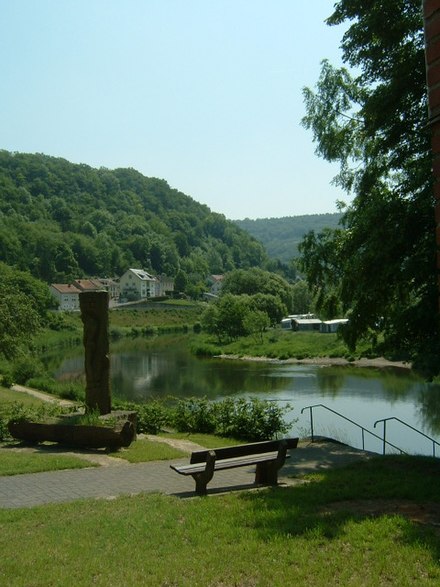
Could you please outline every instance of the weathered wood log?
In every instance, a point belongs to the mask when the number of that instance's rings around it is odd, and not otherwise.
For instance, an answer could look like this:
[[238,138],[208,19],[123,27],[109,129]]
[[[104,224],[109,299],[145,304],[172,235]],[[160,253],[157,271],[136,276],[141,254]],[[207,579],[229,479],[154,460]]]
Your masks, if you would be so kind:
[[12,437],[24,441],[37,443],[46,441],[63,443],[70,446],[86,448],[109,448],[128,447],[135,438],[136,434],[135,425],[129,420],[117,422],[113,427],[86,425],[74,425],[54,423],[37,423],[25,421],[13,422],[9,422],[8,427],[10,433]]

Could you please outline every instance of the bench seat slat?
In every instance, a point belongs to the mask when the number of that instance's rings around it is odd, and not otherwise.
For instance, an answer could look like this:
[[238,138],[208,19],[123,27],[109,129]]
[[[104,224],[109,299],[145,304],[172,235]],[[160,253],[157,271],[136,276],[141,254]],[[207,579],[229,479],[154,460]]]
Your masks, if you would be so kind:
[[[218,460],[215,463],[215,470],[224,470],[248,465],[250,466],[262,462],[275,461],[277,457],[278,452],[273,452],[269,453],[265,453]],[[170,465],[177,472],[183,475],[189,475],[202,472],[205,470],[205,464],[180,465]]]

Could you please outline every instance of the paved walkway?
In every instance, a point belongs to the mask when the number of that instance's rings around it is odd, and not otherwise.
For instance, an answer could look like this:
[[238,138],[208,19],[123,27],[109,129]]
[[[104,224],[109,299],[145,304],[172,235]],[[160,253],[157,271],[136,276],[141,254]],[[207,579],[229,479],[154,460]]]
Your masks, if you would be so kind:
[[[170,468],[170,463],[188,462],[188,459],[133,464],[106,456],[99,467],[18,475],[0,478],[0,508],[12,508],[31,507],[51,503],[60,503],[89,498],[113,499],[122,495],[135,495],[141,493],[157,492],[184,497],[194,497],[194,482],[192,478],[179,475]],[[291,452],[291,457],[286,462],[279,475],[280,485],[294,484],[299,482],[294,476],[344,465],[357,460],[368,458],[371,454],[336,443],[327,441],[312,443],[303,440],[296,449]],[[239,489],[249,489],[253,487],[255,467],[243,467],[215,473],[208,487],[208,494],[212,494]]]

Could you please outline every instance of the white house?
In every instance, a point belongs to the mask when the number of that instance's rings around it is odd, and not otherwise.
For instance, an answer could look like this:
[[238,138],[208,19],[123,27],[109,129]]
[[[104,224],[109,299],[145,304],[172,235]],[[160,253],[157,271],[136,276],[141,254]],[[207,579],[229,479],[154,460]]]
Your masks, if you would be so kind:
[[79,293],[82,291],[74,285],[68,284],[51,284],[50,291],[57,301],[59,306],[58,310],[67,311],[79,311],[80,308],[79,303]]
[[132,301],[146,298],[155,297],[158,295],[158,279],[141,269],[130,268],[122,275],[119,282],[120,288],[120,293],[121,297]]
[[338,331],[339,327],[348,323],[348,319],[335,319],[333,320],[323,321],[320,326],[320,332],[325,333],[334,333]]
[[102,284],[102,288],[108,291],[110,300],[115,300],[119,299],[120,293],[120,288],[119,283],[116,279],[104,278],[99,278],[99,282]]

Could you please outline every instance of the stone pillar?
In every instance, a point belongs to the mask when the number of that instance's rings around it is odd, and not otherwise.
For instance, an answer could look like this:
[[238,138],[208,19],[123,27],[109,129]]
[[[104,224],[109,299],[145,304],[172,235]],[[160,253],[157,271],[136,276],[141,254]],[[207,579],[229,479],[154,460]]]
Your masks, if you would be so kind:
[[84,325],[83,334],[83,340],[85,352],[86,396],[86,407],[87,411],[97,410],[101,415],[111,413],[110,370],[108,324],[108,292],[104,291],[94,291],[79,293],[81,316]]
[[423,5],[425,36],[426,73],[428,92],[429,120],[432,133],[432,147],[433,163],[436,229],[437,257],[437,277],[439,296],[439,313],[440,311],[440,0],[423,0]]

